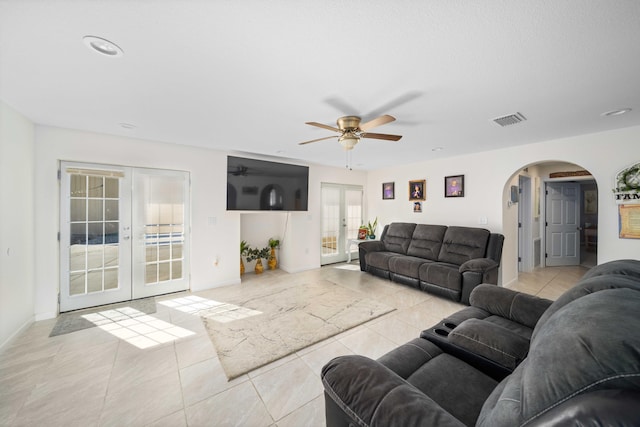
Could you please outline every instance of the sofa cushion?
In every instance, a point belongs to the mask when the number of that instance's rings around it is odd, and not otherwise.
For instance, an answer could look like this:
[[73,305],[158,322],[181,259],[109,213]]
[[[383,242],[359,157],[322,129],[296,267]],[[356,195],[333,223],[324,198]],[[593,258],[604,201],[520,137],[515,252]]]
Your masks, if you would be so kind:
[[412,385],[441,406],[445,410],[466,425],[473,425],[481,410],[484,402],[499,382],[459,359],[447,353],[443,353],[417,369],[406,381]]
[[613,389],[636,391],[640,390],[640,336],[637,330],[637,322],[628,320],[636,319],[640,300],[640,291],[622,288],[601,290],[574,300],[556,311],[542,326],[538,325],[527,357],[512,374],[501,382],[484,404],[477,425],[496,427],[520,425],[527,425],[562,403],[584,393]]
[[640,281],[632,276],[615,274],[609,275],[599,275],[582,280],[572,288],[567,291],[554,301],[551,305],[541,316],[533,332],[532,337],[535,337],[539,328],[543,327],[545,323],[549,319],[558,311],[572,302],[583,297],[603,290],[619,288],[627,288],[640,291]]
[[587,279],[593,277],[612,274],[625,275],[640,279],[640,264],[637,260],[627,259],[622,260],[617,260],[597,265],[585,273],[581,280]]
[[365,255],[367,265],[378,269],[390,271],[390,259],[401,256],[395,252],[382,251],[384,252],[372,252]]
[[411,256],[396,256],[389,260],[389,268],[391,272],[405,276],[413,278],[418,279],[420,266],[426,263],[432,262],[434,261],[429,261],[423,258]]
[[385,246],[385,250],[389,252],[393,252],[402,254],[406,254],[416,225],[415,223],[400,223],[398,222],[389,224],[384,237],[383,240]]
[[462,284],[462,276],[457,265],[449,264],[441,262],[431,262],[422,264],[419,269],[419,278],[421,282],[424,282],[437,285],[441,287],[457,291],[461,290]]
[[418,257],[434,261],[437,261],[441,248],[444,235],[448,227],[439,225],[418,224],[414,230],[410,244],[407,251],[407,255]]
[[489,230],[478,228],[452,226],[447,228],[443,238],[443,243],[438,256],[438,261],[446,262],[460,266],[465,262],[477,258],[484,258],[490,233]]

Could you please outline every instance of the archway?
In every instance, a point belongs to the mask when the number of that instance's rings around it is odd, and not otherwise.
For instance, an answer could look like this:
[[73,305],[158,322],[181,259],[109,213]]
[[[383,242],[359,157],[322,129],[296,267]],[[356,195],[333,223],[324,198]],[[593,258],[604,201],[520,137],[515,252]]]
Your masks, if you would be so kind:
[[[552,265],[566,265],[562,262],[578,263],[589,267],[597,264],[598,196],[598,186],[595,178],[579,165],[568,162],[551,160],[528,164],[513,173],[505,183],[503,191],[503,229],[508,250],[513,250],[518,252],[516,271],[526,272]],[[556,202],[547,202],[546,190],[553,188],[564,188],[564,184],[575,193],[575,205],[569,205],[569,211],[575,208],[574,216],[576,224],[570,224],[565,228],[573,231],[566,236],[557,233],[550,225],[548,216],[556,215],[553,210]],[[565,243],[571,252],[571,242],[575,243],[576,252],[575,257],[556,258],[556,251],[565,250]],[[554,245],[557,241],[563,243]]]

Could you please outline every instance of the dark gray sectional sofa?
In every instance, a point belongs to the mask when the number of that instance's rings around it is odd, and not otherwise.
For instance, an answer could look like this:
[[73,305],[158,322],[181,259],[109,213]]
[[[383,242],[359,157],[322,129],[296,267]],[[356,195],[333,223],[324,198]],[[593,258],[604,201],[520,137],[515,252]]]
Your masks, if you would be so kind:
[[640,260],[619,260],[595,266],[573,287],[554,302],[499,287],[482,285],[473,290],[470,306],[450,316],[423,332],[421,336],[391,351],[377,360],[355,355],[337,357],[324,366],[321,374],[325,392],[326,424],[331,427],[364,426],[479,426],[483,427],[548,426],[640,426]]
[[359,246],[360,270],[467,304],[472,290],[480,283],[497,284],[504,236],[481,228],[408,223],[395,222],[385,226],[379,241],[362,242]]

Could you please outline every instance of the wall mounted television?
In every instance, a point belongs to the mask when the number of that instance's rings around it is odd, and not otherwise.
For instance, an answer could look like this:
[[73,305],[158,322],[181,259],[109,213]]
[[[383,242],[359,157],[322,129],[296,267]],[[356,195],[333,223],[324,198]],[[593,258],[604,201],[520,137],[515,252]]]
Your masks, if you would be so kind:
[[308,187],[309,167],[296,165],[246,158],[227,156],[227,211],[308,211]]

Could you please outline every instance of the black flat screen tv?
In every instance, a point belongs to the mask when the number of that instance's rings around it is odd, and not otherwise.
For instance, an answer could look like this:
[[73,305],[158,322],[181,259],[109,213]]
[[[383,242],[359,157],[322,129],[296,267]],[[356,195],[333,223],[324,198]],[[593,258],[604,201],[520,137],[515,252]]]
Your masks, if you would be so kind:
[[308,189],[309,167],[296,165],[246,158],[227,156],[227,211],[308,211]]

